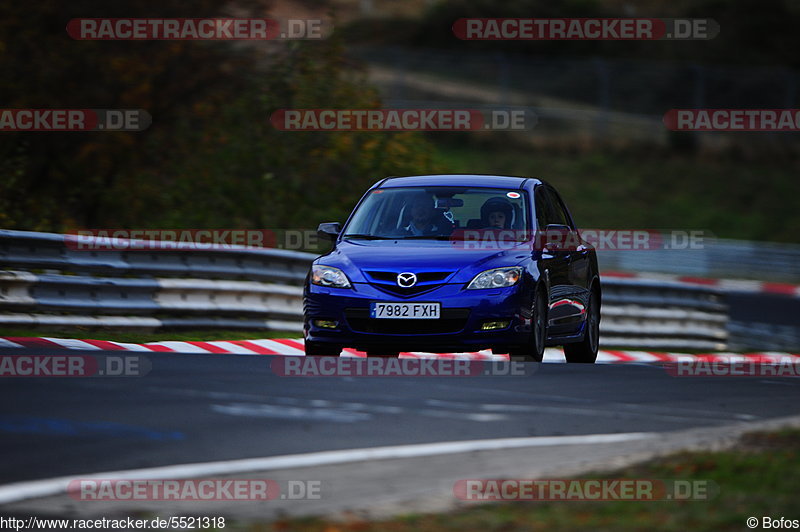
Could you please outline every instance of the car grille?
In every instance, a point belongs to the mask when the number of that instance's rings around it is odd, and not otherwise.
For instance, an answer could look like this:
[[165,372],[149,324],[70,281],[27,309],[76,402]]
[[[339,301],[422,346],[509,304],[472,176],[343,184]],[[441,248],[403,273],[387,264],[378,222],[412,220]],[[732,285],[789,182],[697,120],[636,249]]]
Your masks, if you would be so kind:
[[380,284],[375,283],[373,286],[385,292],[402,297],[408,297],[425,293],[441,286],[441,284],[429,285],[418,285],[408,288],[400,287],[396,285]]
[[364,273],[372,285],[385,292],[402,297],[409,297],[421,294],[435,289],[441,286],[445,280],[453,274],[453,271],[416,272],[417,277],[417,282],[414,286],[406,288],[398,286],[396,282],[397,276],[400,272],[394,271],[385,271],[365,270]]
[[[443,281],[453,273],[452,271],[445,271],[443,272],[420,272],[416,273],[418,283],[422,283],[439,281]],[[396,283],[396,279],[399,272],[379,271],[365,271],[366,274],[375,281]]]
[[441,309],[441,315],[439,319],[428,320],[424,319],[375,319],[370,317],[369,309],[362,308],[345,309],[345,316],[352,330],[358,332],[382,334],[433,334],[456,333],[464,329],[469,315],[469,309]]

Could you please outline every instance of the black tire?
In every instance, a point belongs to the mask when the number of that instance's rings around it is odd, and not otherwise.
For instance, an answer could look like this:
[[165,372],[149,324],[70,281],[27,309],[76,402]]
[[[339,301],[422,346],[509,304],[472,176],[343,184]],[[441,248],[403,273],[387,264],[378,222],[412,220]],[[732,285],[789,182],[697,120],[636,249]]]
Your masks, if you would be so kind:
[[590,298],[589,306],[587,310],[587,322],[583,339],[581,342],[563,345],[567,363],[595,363],[597,357],[599,345],[600,300],[599,295],[597,291],[593,291]]
[[395,351],[386,351],[382,350],[378,351],[373,350],[369,350],[366,352],[368,357],[396,358],[399,357],[399,352]]
[[337,357],[340,355],[342,348],[338,346],[330,346],[330,345],[307,341],[305,344],[305,352],[306,356],[320,356]]
[[509,351],[509,358],[513,361],[525,361],[542,362],[547,334],[547,316],[548,304],[546,292],[540,289],[536,292],[535,300],[533,305],[531,342],[527,345],[513,348]]

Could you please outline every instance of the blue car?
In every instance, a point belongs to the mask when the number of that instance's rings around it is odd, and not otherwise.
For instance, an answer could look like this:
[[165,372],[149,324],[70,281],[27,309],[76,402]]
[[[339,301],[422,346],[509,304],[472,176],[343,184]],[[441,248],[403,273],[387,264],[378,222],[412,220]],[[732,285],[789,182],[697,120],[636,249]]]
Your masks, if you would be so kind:
[[304,336],[307,356],[338,356],[344,347],[366,351],[368,356],[396,356],[402,351],[445,352],[472,352],[489,348],[496,354],[509,354],[512,360],[541,361],[545,346],[563,345],[568,362],[594,363],[598,351],[601,287],[595,250],[580,237],[568,208],[552,186],[537,178],[473,175],[430,175],[387,178],[377,182],[366,192],[343,227],[337,222],[320,223],[317,234],[334,242],[332,250],[314,261],[304,287]]

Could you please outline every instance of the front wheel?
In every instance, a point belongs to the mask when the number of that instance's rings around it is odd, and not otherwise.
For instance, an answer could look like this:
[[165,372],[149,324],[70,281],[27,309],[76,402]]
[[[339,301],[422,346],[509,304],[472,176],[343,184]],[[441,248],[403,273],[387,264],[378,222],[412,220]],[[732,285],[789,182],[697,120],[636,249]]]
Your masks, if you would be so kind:
[[568,363],[594,363],[597,357],[599,342],[600,300],[598,293],[595,290],[591,295],[587,315],[584,337],[581,342],[564,345],[565,358]]
[[535,300],[533,307],[531,341],[528,345],[511,349],[509,353],[510,360],[515,361],[529,361],[542,362],[547,334],[547,313],[548,305],[547,298],[544,291],[540,290],[536,293]]
[[305,341],[305,352],[306,356],[321,356],[338,357],[340,354],[342,349],[338,346],[331,346],[327,344],[322,344],[320,343]]

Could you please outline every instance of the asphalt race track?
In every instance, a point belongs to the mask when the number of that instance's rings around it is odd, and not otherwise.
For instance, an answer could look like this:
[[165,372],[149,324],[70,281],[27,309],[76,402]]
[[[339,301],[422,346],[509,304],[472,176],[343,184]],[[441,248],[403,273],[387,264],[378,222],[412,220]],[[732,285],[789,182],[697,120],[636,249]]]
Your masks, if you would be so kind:
[[[585,470],[606,462],[616,466],[623,457],[633,461],[699,444],[703,447],[717,443],[719,435],[780,423],[799,412],[800,379],[783,377],[676,377],[659,364],[628,363],[577,365],[549,363],[529,365],[526,376],[430,377],[284,377],[270,367],[280,356],[59,350],[44,348],[0,348],[0,355],[90,355],[102,361],[109,356],[144,357],[151,367],[146,376],[130,377],[52,378],[3,378],[0,393],[0,512],[103,516],[141,511],[159,513],[211,511],[241,519],[263,520],[287,514],[298,515],[334,513],[347,509],[365,509],[376,514],[407,510],[417,500],[417,511],[448,509],[454,503],[450,488],[459,478],[489,478],[493,475],[543,475]],[[116,502],[98,506],[66,498],[58,481],[106,472],[152,475],[156,478],[230,477],[237,475],[280,480],[319,479],[327,488],[323,500],[275,500],[268,506],[238,502],[207,508],[200,503],[139,502],[135,507]],[[741,294],[728,296],[732,319],[796,327],[800,298]],[[180,464],[201,464],[195,473],[171,476]],[[476,441],[487,450],[458,450],[458,445]],[[451,447],[428,455],[422,443]],[[596,441],[596,435],[618,437],[619,441]],[[374,459],[384,449],[400,449],[381,458]],[[317,465],[307,457],[326,453]],[[340,455],[360,448],[342,463]],[[21,495],[33,485],[33,498]],[[251,458],[259,467],[241,463]]]
[[[798,379],[747,377],[675,377],[656,365],[619,364],[582,366],[543,363],[529,376],[433,377],[281,377],[270,371],[271,356],[200,355],[148,353],[153,371],[142,377],[4,379],[0,392],[0,452],[3,457],[0,475],[3,484],[35,479],[178,464],[305,453],[316,451],[495,438],[668,431],[762,420],[797,414]],[[20,350],[6,350],[1,354],[20,354]]]

